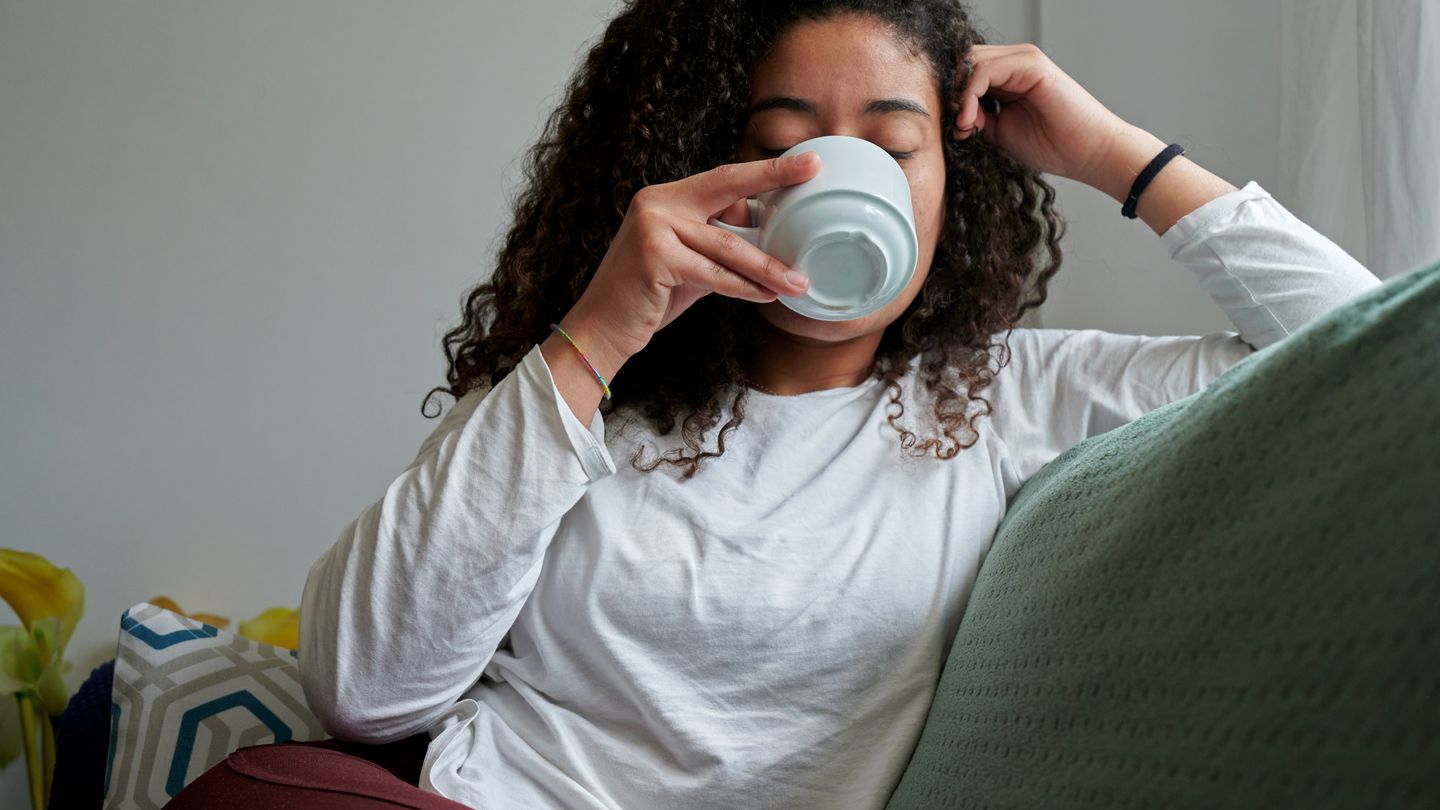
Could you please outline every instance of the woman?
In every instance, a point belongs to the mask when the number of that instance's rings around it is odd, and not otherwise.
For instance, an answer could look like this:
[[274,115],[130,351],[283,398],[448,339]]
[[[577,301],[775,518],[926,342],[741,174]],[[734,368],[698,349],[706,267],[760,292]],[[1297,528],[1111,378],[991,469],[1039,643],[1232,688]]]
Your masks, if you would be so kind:
[[[636,0],[611,23],[582,66],[538,146],[493,278],[469,295],[463,324],[446,338],[452,408],[408,467],[309,570],[301,607],[300,663],[309,704],[336,738],[368,744],[429,737],[417,787],[391,785],[419,805],[437,793],[476,808],[883,807],[918,736],[973,581],[1010,496],[1040,467],[1075,443],[1200,389],[1238,360],[1380,282],[1333,244],[1294,218],[1255,183],[1239,190],[1182,156],[1169,160],[1143,189],[1134,211],[1231,316],[1239,333],[1161,338],[1013,327],[1059,267],[1062,225],[1042,171],[1079,180],[1122,202],[1166,143],[1108,111],[1032,45],[986,46],[956,0],[845,0],[791,3]],[[804,319],[775,300],[803,289],[779,262],[706,222],[711,216],[742,223],[745,197],[814,176],[816,160],[771,158],[808,137],[838,133],[867,138],[893,153],[909,179],[922,249],[913,281],[897,300],[873,315],[841,323]]]

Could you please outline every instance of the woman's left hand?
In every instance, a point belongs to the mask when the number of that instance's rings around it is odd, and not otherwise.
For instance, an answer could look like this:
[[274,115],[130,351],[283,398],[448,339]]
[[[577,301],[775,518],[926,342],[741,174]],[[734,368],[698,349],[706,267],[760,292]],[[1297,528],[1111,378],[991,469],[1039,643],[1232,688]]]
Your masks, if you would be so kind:
[[[974,46],[967,59],[972,67],[963,93],[959,115],[955,123],[955,138],[962,140],[980,132],[1012,158],[1032,168],[1096,186],[1096,175],[1117,138],[1136,129],[1111,112],[1032,44]],[[1001,103],[999,115],[984,110],[978,100],[987,95]],[[957,67],[963,80],[965,65]]]

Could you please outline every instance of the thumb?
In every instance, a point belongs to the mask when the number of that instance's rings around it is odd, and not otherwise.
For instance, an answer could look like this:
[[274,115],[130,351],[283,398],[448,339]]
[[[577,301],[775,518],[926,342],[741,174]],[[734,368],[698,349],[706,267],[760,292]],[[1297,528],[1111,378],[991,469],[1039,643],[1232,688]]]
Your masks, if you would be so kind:
[[750,213],[746,199],[742,198],[733,203],[721,212],[717,219],[728,224],[746,227],[750,227],[754,225],[751,219]]

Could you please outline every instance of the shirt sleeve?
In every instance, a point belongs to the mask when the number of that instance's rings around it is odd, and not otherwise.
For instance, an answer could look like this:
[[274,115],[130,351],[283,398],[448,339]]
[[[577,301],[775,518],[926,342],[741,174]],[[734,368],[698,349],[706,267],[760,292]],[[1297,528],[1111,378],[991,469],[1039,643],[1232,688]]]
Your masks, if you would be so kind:
[[1240,360],[1279,341],[1317,317],[1379,285],[1380,280],[1329,239],[1299,220],[1254,181],[1193,210],[1159,237],[1173,259],[1193,275],[1238,329],[1199,336],[1162,336],[1124,335],[1092,329],[1014,329],[1010,338],[1010,362],[999,370],[989,395],[992,425],[1003,447],[1002,471],[1008,499],[1035,472],[1079,441],[1118,427],[1156,408],[1199,391]]
[[377,743],[397,740],[425,730],[477,680],[536,584],[546,550],[562,518],[592,483],[616,471],[604,439],[604,423],[598,409],[588,427],[578,419],[560,394],[537,343],[512,372],[492,388],[482,387],[459,399],[421,447],[415,460],[388,486],[383,496],[360,514],[308,571],[301,600],[298,656],[305,699],[328,732],[340,739]]

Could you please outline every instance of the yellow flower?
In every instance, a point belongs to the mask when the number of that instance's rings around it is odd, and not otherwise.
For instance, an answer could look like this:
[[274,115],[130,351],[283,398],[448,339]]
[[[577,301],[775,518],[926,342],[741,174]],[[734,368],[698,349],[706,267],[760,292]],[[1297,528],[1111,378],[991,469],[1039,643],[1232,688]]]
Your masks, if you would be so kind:
[[84,587],[70,569],[59,569],[40,555],[12,549],[0,548],[0,597],[10,604],[28,630],[38,620],[53,616],[59,619],[57,657],[62,653],[83,613],[84,601]]
[[237,629],[239,634],[263,643],[293,650],[298,649],[298,610],[282,607],[272,607],[249,621],[241,621]]
[[202,612],[192,613],[187,613],[171,598],[161,595],[147,601],[152,604],[167,610],[202,622],[220,629],[227,627],[230,621],[227,617]]

